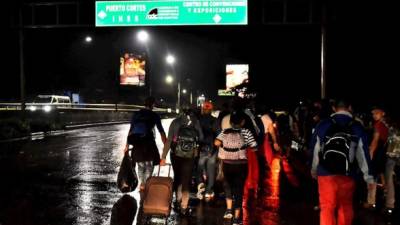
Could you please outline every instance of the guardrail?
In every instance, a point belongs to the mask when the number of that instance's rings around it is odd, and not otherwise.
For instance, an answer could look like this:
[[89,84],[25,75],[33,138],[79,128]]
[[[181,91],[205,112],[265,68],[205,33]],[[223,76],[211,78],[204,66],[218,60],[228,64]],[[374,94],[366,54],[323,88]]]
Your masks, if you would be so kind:
[[[47,132],[57,130],[69,129],[71,127],[84,127],[88,125],[94,125],[120,123],[129,123],[132,117],[132,113],[146,107],[139,105],[117,104],[69,104],[61,103],[57,104],[35,103],[27,103],[25,112],[21,111],[21,103],[0,103],[0,140],[4,140],[22,137],[28,135],[29,132]],[[152,109],[163,117],[176,117],[175,112],[170,109],[159,108]]]
[[[73,110],[78,110],[101,111],[120,111],[124,112],[137,111],[146,107],[140,105],[122,104],[72,104],[56,103],[52,104],[40,103],[26,103],[26,110],[33,111],[42,110],[49,113],[52,109]],[[20,103],[0,103],[0,110],[13,111],[20,111],[22,107]],[[171,113],[174,111],[170,108],[160,108],[156,107],[152,110],[156,112],[162,112]]]

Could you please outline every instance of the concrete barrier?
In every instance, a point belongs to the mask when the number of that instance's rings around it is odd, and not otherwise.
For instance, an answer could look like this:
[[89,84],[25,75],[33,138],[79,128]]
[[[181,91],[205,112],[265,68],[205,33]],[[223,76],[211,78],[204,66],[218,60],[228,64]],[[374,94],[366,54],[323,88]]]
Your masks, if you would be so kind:
[[[74,109],[54,109],[49,112],[45,112],[41,110],[35,111],[26,110],[24,114],[22,111],[0,111],[0,140],[23,137],[33,132],[47,132],[57,130],[70,129],[88,126],[111,124],[122,122],[129,122],[134,111],[98,110],[90,110],[84,109],[80,110]],[[155,111],[158,113],[164,118],[173,115],[163,111]]]

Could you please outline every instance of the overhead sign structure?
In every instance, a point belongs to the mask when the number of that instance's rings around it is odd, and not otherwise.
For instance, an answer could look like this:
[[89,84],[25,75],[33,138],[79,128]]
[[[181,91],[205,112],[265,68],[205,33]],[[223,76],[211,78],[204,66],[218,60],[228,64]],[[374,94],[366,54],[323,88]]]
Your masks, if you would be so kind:
[[96,27],[107,26],[161,26],[184,25],[247,25],[247,0],[158,0],[153,1],[96,1]]

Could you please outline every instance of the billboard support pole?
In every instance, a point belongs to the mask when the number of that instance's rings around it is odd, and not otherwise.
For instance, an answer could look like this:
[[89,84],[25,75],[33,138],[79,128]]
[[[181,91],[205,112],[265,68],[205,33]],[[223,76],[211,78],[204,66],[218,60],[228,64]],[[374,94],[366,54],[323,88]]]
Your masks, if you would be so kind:
[[117,92],[116,90],[117,94],[116,92],[115,105],[115,111],[118,111],[118,107],[119,97],[120,86],[118,81]]
[[181,85],[179,80],[178,82],[178,86],[177,101],[177,109],[179,109],[181,104],[180,105],[181,95]]
[[326,9],[324,5],[322,8],[322,12],[321,31],[321,99],[325,99],[326,97],[326,52],[327,45],[326,42]]
[[119,91],[120,93],[120,89],[121,83],[120,85],[121,80],[121,76],[119,73],[118,76],[117,76],[115,81],[116,85],[115,102],[115,111],[118,111],[118,104],[120,96]]
[[25,91],[25,80],[24,61],[24,34],[22,16],[22,5],[19,10],[19,20],[20,25],[19,30],[19,50],[20,78],[20,94],[21,108],[22,114],[24,114],[26,106]]

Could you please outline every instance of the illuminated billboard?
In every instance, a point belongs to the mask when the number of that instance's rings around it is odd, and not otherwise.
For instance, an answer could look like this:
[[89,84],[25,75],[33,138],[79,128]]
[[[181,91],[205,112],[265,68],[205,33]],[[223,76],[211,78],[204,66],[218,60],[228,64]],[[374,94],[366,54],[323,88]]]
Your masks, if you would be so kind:
[[141,56],[132,54],[130,53],[125,53],[123,57],[120,57],[120,83],[121,85],[125,85],[144,86],[145,84],[145,74],[146,76],[145,67],[145,61]]
[[227,65],[226,66],[226,88],[229,89],[233,89],[244,84],[248,83],[249,75],[248,77],[249,65],[247,64],[229,64]]

